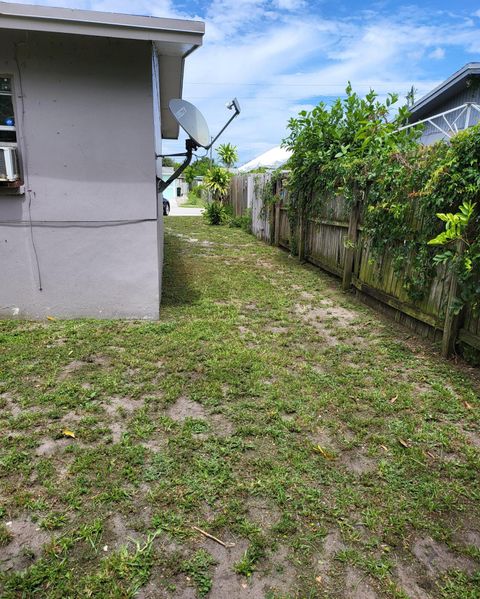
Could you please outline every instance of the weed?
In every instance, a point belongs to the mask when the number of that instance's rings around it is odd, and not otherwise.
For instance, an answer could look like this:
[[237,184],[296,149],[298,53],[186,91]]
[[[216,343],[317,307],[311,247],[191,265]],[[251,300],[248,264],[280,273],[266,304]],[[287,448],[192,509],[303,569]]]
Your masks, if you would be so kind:
[[212,584],[212,580],[210,572],[212,566],[216,563],[212,556],[208,552],[203,549],[199,549],[189,559],[182,562],[181,569],[184,573],[192,579],[197,589],[198,595],[201,597],[205,597],[210,591]]

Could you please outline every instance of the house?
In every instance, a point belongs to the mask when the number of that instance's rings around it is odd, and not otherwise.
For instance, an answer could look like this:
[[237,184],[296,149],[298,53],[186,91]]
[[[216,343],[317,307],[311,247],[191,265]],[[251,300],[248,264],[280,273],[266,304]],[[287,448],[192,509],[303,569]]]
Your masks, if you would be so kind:
[[[177,204],[186,201],[188,194],[188,186],[183,175],[181,175],[173,181],[163,192],[163,197],[167,199],[171,203],[175,203]],[[167,181],[174,171],[174,167],[166,167],[164,166],[162,170],[162,180]]]
[[157,196],[156,175],[161,175],[161,140],[178,138],[178,126],[168,109],[169,100],[182,94],[184,59],[202,43],[204,24],[200,22],[23,5],[0,2],[0,316],[33,318],[56,317],[142,318],[155,319],[159,314],[163,252],[162,198]]
[[476,124],[480,121],[480,62],[467,64],[413,105],[411,112],[410,123],[424,122],[424,130],[420,141],[425,144],[430,144],[442,139],[447,139],[460,130]]
[[261,168],[268,170],[273,170],[282,166],[288,161],[292,153],[288,150],[279,146],[276,146],[239,167],[238,172],[245,173]]

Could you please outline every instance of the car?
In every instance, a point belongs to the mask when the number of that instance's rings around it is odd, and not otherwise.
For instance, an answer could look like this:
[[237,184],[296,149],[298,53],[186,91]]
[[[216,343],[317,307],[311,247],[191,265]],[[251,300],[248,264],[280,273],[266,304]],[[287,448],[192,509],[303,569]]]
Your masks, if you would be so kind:
[[163,199],[163,214],[164,216],[168,216],[170,212],[170,204],[168,200],[164,198]]

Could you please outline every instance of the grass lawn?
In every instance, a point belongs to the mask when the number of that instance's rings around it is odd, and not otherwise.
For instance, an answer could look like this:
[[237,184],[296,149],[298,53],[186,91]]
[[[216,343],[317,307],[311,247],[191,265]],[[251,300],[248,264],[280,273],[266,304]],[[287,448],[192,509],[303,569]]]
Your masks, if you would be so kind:
[[166,259],[162,316],[160,322],[90,321],[0,322],[0,596],[47,598],[123,597],[192,599],[199,596],[220,599],[352,598],[472,599],[480,597],[480,444],[478,383],[471,368],[444,361],[421,342],[340,290],[337,281],[236,229],[207,227],[200,218],[166,218]]

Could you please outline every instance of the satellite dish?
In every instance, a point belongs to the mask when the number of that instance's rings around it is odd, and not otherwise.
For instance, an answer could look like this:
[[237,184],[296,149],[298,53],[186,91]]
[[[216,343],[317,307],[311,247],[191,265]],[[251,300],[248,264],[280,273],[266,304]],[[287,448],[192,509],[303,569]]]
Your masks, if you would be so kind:
[[182,99],[171,99],[169,103],[169,108],[175,119],[188,136],[185,153],[162,155],[156,155],[157,158],[162,158],[166,156],[185,156],[185,160],[167,180],[168,181],[157,180],[157,186],[158,192],[163,192],[185,169],[190,164],[194,151],[201,147],[207,150],[212,146],[229,125],[240,113],[240,106],[237,99],[235,98],[227,104],[227,108],[235,112],[215,137],[211,140],[209,129],[205,119],[199,110],[192,104]]
[[187,134],[198,146],[207,147],[210,142],[210,132],[206,120],[198,109],[192,104],[182,99],[171,99],[169,103],[169,108],[177,122]]

